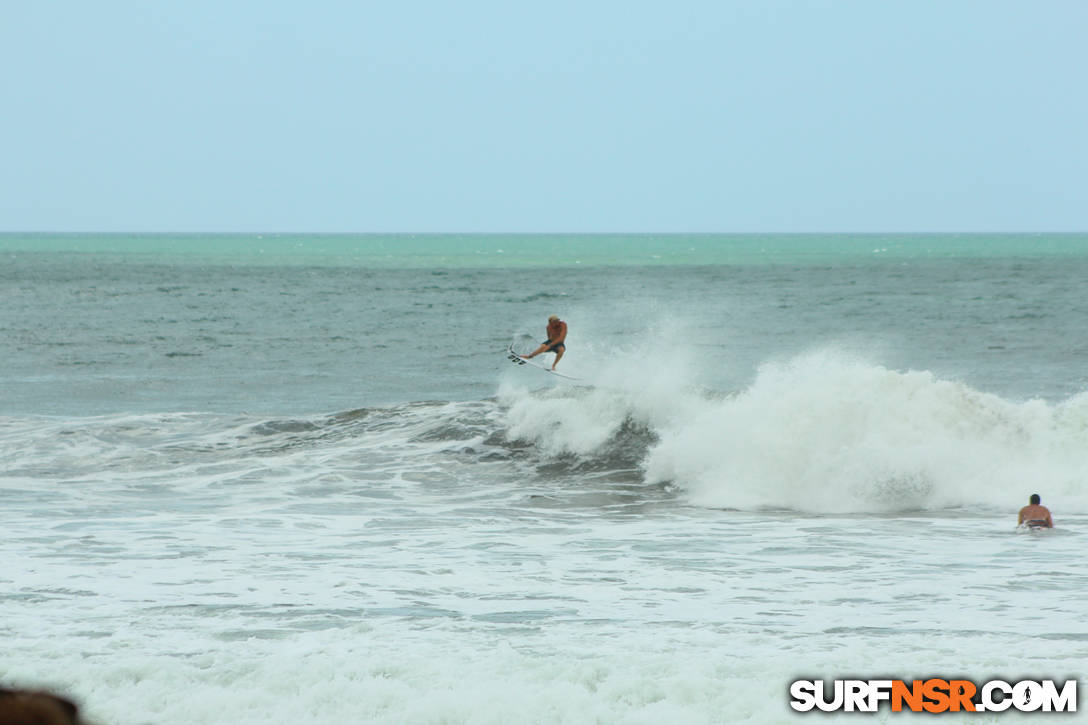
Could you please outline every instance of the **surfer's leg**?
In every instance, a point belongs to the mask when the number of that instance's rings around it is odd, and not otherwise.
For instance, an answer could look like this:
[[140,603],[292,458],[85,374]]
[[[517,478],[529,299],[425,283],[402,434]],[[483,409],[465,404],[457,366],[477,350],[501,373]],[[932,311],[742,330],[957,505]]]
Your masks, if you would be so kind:
[[549,340],[543,343],[535,350],[531,353],[527,355],[522,355],[523,358],[528,359],[536,356],[544,352],[548,351],[551,341]]
[[556,366],[562,357],[565,351],[565,345],[558,345],[553,351],[555,352],[556,356],[553,362],[551,369],[554,371]]

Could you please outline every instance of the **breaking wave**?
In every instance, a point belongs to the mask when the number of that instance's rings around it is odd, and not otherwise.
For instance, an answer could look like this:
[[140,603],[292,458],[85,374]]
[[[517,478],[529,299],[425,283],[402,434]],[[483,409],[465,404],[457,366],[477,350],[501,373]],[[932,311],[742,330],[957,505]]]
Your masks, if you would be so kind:
[[724,395],[694,388],[683,364],[604,369],[592,388],[557,388],[532,394],[506,382],[499,397],[508,407],[508,436],[533,442],[543,455],[586,460],[603,455],[618,445],[643,446],[638,459],[647,483],[670,484],[692,505],[749,509],[783,509],[819,513],[930,511],[949,508],[1016,509],[1035,491],[1067,513],[1088,511],[1088,447],[1088,392],[1054,405],[1040,400],[1014,402],[923,371],[899,372],[833,351],[822,351],[762,366],[748,388]]

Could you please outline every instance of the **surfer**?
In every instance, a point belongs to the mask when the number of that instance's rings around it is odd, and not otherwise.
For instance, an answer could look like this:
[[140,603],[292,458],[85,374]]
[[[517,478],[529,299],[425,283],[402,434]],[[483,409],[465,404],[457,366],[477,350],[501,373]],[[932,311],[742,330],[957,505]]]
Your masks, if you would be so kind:
[[565,352],[565,338],[567,334],[567,324],[556,315],[550,315],[546,329],[547,340],[531,353],[521,357],[528,359],[546,352],[553,352],[556,356],[551,367],[553,371]]
[[1034,528],[1053,528],[1054,525],[1051,514],[1047,507],[1040,504],[1041,499],[1038,494],[1031,494],[1029,501],[1030,503],[1019,511],[1018,520],[1018,525],[1024,525]]

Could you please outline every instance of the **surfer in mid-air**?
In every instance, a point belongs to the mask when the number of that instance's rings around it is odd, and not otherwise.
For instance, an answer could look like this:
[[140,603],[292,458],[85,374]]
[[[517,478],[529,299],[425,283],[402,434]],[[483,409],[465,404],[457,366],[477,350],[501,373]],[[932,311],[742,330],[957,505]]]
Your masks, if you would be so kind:
[[1021,509],[1018,516],[1018,525],[1025,525],[1032,528],[1053,528],[1054,524],[1049,509],[1041,504],[1041,500],[1039,494],[1032,494],[1029,500],[1029,504]]
[[540,345],[536,350],[529,354],[520,356],[526,359],[532,358],[542,353],[553,352],[556,356],[551,367],[552,372],[565,352],[565,338],[567,334],[567,324],[556,315],[551,315],[548,320],[547,331],[547,340]]

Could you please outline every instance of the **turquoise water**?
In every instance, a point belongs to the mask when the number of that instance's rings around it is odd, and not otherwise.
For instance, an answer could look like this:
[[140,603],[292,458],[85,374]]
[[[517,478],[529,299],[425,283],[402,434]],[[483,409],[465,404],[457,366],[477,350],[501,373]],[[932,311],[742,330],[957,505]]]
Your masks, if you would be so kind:
[[564,365],[592,369],[614,358],[652,361],[665,354],[687,355],[695,370],[683,374],[689,383],[728,393],[745,388],[763,364],[829,346],[896,369],[925,370],[1015,399],[1065,399],[1085,386],[1083,319],[1088,318],[1088,295],[1081,281],[1088,275],[1088,237],[1075,235],[1006,237],[742,236],[444,236],[440,237],[40,236],[0,238],[0,351],[6,363],[0,373],[8,411],[85,414],[125,411],[216,411],[319,412],[372,404],[481,399],[492,394],[505,361],[496,355],[516,339],[539,337],[548,314],[559,314],[570,322],[571,352]]
[[1088,234],[967,234],[945,235],[848,234],[838,235],[443,235],[309,235],[39,234],[0,234],[0,253],[46,252],[109,255],[116,263],[147,259],[150,254],[179,263],[328,265],[391,268],[485,268],[530,266],[703,265],[756,264],[825,264],[918,259],[1078,256],[1088,254]]
[[0,414],[71,416],[192,413],[287,415],[327,414],[366,407],[493,400],[510,371],[503,353],[511,343],[532,346],[542,339],[546,316],[559,313],[571,327],[563,370],[590,382],[623,366],[664,377],[669,386],[713,396],[745,396],[781,366],[796,366],[797,383],[777,393],[784,400],[799,390],[818,397],[826,377],[892,373],[919,374],[1015,405],[1033,402],[1076,410],[1088,386],[1088,340],[1083,325],[1088,316],[1088,235],[624,236],[381,236],[7,235],[0,238]]

